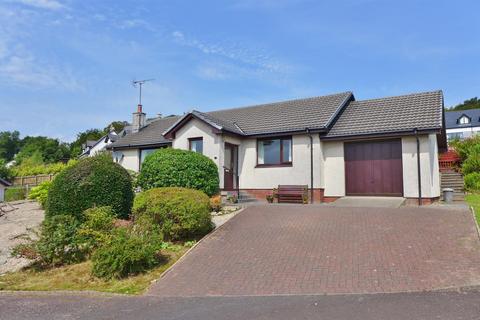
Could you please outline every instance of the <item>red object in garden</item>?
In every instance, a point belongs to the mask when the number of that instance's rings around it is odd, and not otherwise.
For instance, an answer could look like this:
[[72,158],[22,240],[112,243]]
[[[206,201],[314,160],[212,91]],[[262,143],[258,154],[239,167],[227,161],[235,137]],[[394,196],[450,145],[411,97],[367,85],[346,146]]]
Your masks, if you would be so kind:
[[456,171],[458,171],[458,169],[460,165],[461,158],[459,156],[453,149],[449,149],[447,152],[440,154],[439,159],[439,168],[441,172]]

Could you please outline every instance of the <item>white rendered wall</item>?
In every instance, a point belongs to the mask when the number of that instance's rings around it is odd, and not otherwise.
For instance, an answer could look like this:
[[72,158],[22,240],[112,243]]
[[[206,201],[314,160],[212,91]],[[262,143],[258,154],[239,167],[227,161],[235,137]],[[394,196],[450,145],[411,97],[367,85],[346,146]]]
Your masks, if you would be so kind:
[[322,142],[324,168],[323,172],[324,180],[324,196],[329,197],[340,197],[345,196],[345,174],[344,151],[344,145],[342,141],[330,141],[328,142]]
[[[440,182],[439,173],[438,154],[437,139],[435,134],[428,135],[420,136],[420,155],[421,171],[422,197],[428,198],[439,197],[440,195]],[[418,196],[417,146],[415,137],[402,137],[402,157],[403,171],[404,197],[411,198],[419,197]]]
[[128,170],[132,170],[138,172],[139,170],[139,166],[140,156],[139,149],[126,149],[124,150],[115,150],[112,155],[115,160],[116,156],[119,160],[119,162],[118,163],[126,169]]
[[[286,185],[290,184],[303,185],[310,185],[310,138],[306,135],[294,135],[292,138],[292,167],[256,167],[257,157],[257,148],[256,150],[257,139],[253,138],[244,139],[239,149],[239,181],[241,189],[268,189],[275,188],[281,184]],[[314,159],[314,188],[320,188],[320,161],[321,149],[318,135],[313,135]]]
[[203,137],[203,154],[213,160],[218,167],[221,189],[223,186],[223,160],[222,136],[212,132],[212,127],[197,119],[192,119],[176,132],[172,145],[173,148],[187,150],[189,149],[189,138],[194,138]]

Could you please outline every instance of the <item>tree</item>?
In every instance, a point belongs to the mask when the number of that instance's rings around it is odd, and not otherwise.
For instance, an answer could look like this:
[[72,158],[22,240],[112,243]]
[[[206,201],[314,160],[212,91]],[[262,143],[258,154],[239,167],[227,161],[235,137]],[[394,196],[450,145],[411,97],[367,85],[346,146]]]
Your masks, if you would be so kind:
[[106,133],[110,132],[110,130],[113,126],[114,131],[117,133],[118,133],[123,130],[126,125],[128,125],[128,122],[124,121],[114,121],[104,128],[104,132]]
[[0,159],[0,178],[4,179],[8,181],[11,179],[12,175],[10,169],[5,166],[6,164],[4,159]]
[[476,97],[469,99],[464,101],[464,102],[453,107],[448,110],[450,111],[458,111],[471,109],[475,109],[480,108],[480,99],[479,99]]
[[20,151],[17,155],[15,159],[18,164],[30,158],[35,158],[35,162],[39,164],[40,160],[44,163],[53,163],[58,162],[62,160],[69,159],[70,151],[68,144],[59,142],[59,140],[41,136],[34,137],[28,136],[22,140],[22,146]]
[[19,152],[22,143],[19,137],[21,135],[18,131],[9,132],[11,131],[0,132],[0,159],[3,159],[7,162],[12,160],[16,153]]

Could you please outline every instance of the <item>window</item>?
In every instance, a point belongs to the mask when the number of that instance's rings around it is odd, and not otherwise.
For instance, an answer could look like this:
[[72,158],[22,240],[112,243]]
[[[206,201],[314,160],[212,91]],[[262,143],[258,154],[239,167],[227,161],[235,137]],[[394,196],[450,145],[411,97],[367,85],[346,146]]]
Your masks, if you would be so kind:
[[259,139],[257,142],[257,165],[260,166],[290,165],[292,164],[292,137],[283,137],[281,138],[277,138]]
[[157,148],[153,149],[142,149],[141,151],[140,160],[140,164],[142,164],[147,156],[154,152],[158,150]]
[[468,124],[470,123],[470,119],[466,116],[463,116],[459,118],[458,121],[459,124]]
[[189,150],[192,151],[202,154],[203,154],[203,138],[201,137],[197,138],[190,138],[189,141]]
[[448,141],[458,139],[458,140],[462,140],[463,138],[463,132],[456,132],[452,133],[448,133],[447,135],[447,139]]

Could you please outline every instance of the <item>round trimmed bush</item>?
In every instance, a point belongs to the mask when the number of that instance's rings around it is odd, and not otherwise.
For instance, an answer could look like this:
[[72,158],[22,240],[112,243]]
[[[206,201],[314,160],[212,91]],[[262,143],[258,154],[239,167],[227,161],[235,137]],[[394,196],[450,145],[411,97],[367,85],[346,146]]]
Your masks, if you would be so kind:
[[55,177],[49,190],[46,206],[46,218],[58,215],[74,215],[79,221],[83,221],[82,211],[97,206],[110,206],[116,217],[125,218],[129,215],[134,197],[131,178],[127,171],[119,165],[113,162],[109,155],[99,155],[99,156],[83,159],[74,165],[64,170]]
[[209,196],[218,193],[219,185],[218,169],[215,163],[209,158],[201,154],[195,152],[170,148],[163,148],[147,156],[142,166],[138,179],[138,185],[145,190],[161,187],[181,187],[201,190]]
[[135,198],[133,209],[133,214],[136,220],[145,216],[158,225],[164,238],[168,240],[185,240],[194,239],[202,236],[206,234],[212,229],[212,225],[210,213],[210,204],[208,196],[202,192],[197,190],[182,188],[171,187],[169,188],[157,188],[148,190],[137,195]]

